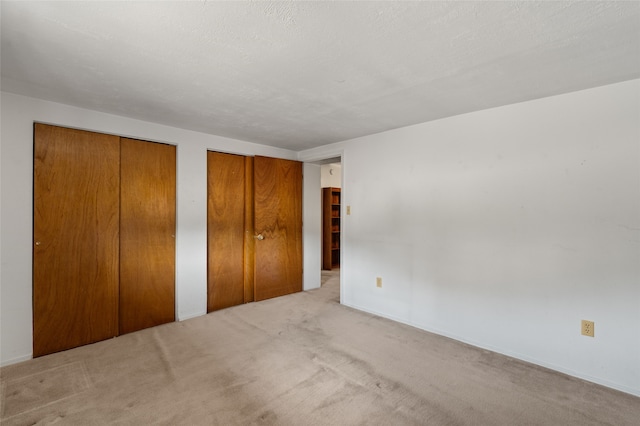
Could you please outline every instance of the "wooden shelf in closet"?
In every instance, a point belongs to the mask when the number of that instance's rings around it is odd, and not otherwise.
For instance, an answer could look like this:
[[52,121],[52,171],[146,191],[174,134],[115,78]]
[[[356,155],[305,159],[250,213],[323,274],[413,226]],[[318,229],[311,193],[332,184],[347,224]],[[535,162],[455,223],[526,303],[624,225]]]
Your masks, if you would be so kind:
[[322,188],[323,210],[323,269],[330,270],[340,266],[340,240],[341,226],[340,218],[341,208],[341,192],[340,188]]

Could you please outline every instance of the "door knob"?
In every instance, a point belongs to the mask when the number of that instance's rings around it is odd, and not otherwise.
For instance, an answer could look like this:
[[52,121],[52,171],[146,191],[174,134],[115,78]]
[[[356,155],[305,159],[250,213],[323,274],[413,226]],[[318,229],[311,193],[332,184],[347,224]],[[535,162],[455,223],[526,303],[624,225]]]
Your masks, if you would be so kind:
[[35,244],[37,246],[41,245],[41,242],[40,241],[36,241]]
[[259,235],[255,235],[254,238],[256,238],[258,240],[264,240],[264,236],[261,234],[257,234]]

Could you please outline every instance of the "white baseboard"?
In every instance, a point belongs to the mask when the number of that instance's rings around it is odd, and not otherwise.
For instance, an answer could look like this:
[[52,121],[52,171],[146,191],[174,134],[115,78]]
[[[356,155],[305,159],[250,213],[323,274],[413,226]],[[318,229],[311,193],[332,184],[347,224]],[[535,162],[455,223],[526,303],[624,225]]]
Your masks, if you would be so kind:
[[1,368],[2,367],[9,365],[15,364],[29,360],[33,358],[32,354],[27,354],[29,355],[25,355],[7,360],[3,360],[0,364]]

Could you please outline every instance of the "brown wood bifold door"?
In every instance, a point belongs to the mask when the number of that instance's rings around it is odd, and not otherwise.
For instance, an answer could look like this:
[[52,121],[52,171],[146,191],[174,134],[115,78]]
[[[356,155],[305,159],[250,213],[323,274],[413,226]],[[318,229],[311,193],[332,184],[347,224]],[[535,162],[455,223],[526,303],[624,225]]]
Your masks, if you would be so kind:
[[41,124],[34,124],[34,192],[33,291],[34,357],[92,343],[133,331],[173,321],[175,316],[176,150],[175,146],[121,138],[114,136]]
[[295,161],[256,156],[254,160],[254,220],[256,237],[255,248],[255,301],[262,300],[301,291],[302,287],[302,163]]
[[302,290],[302,163],[265,157],[251,157],[213,152],[208,152],[208,312],[244,303],[288,294]]
[[208,291],[207,309],[208,312],[253,301],[252,264],[252,237],[250,224],[251,218],[251,201],[252,191],[251,185],[252,157],[214,152],[208,152],[207,162],[208,178]]
[[33,310],[34,356],[51,353],[113,337],[118,334],[119,213],[120,157],[120,137],[39,124],[34,125],[34,228],[33,271]]
[[176,146],[121,138],[120,235],[120,271],[119,330],[121,334],[175,321],[175,243],[176,221]]

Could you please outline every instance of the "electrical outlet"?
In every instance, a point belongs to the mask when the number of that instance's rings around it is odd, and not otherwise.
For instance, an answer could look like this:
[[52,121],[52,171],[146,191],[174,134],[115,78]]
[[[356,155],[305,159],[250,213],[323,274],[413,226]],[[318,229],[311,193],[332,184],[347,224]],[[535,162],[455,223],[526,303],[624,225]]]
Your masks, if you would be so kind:
[[581,323],[581,334],[587,336],[594,337],[594,322],[592,321],[582,320]]
[[346,213],[347,215],[351,215],[351,207],[352,206],[348,205],[346,207]]
[[381,277],[377,277],[376,280],[376,286],[379,288],[383,287],[382,286],[382,279]]

